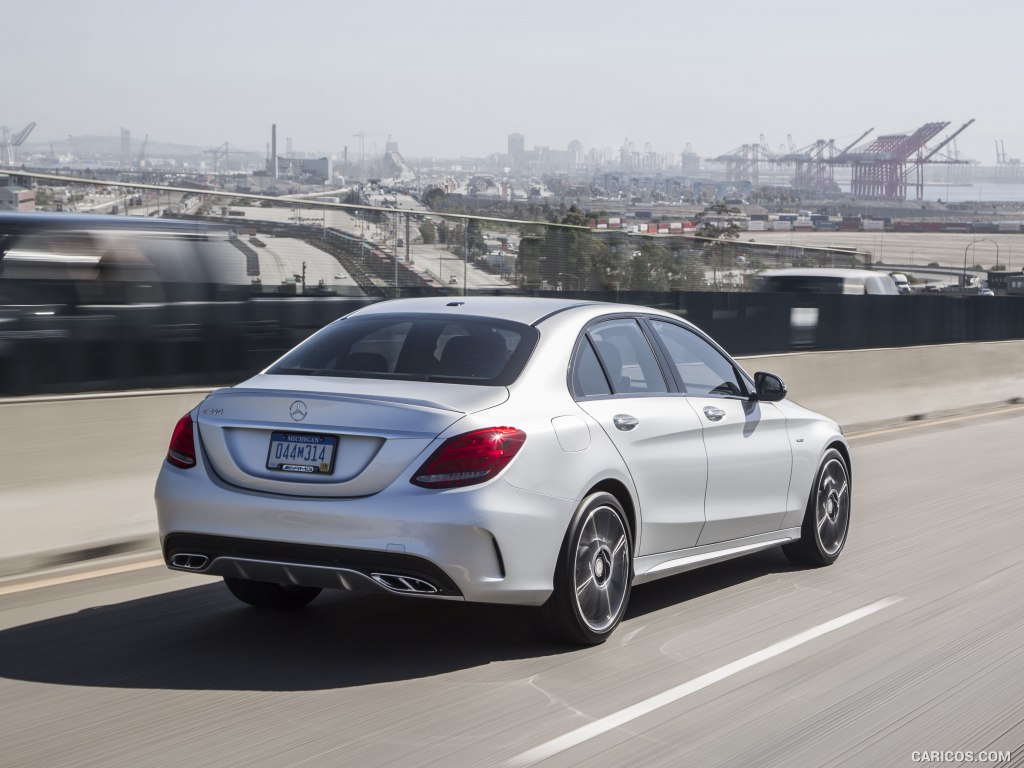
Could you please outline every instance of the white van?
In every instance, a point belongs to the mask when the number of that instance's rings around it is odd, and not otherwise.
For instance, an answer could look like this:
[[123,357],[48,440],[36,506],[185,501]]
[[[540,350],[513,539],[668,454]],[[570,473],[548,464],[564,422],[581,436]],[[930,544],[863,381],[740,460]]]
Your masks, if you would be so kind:
[[902,294],[910,293],[910,286],[907,276],[901,273],[889,273],[896,285],[898,292]]
[[769,292],[824,293],[832,294],[865,295],[898,295],[899,291],[893,278],[888,274],[870,270],[829,268],[790,268],[762,272],[758,276],[757,290]]

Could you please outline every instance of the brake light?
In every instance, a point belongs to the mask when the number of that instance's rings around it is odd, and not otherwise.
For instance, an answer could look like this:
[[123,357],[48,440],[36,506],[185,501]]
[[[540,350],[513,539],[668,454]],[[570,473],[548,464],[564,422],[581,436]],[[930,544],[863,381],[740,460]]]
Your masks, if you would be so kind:
[[166,460],[174,466],[185,469],[195,466],[196,462],[196,455],[191,414],[186,414],[177,423],[173,432]]
[[519,451],[526,439],[526,434],[521,430],[510,427],[492,427],[467,433],[447,439],[415,473],[411,482],[421,487],[434,489],[459,487],[482,483],[499,473]]

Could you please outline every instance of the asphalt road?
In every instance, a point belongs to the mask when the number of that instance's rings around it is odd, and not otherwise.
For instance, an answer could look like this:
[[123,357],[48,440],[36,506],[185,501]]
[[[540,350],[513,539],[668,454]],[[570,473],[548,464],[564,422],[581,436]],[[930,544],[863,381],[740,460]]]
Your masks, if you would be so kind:
[[246,766],[595,766],[912,766],[917,752],[948,752],[952,765],[989,750],[1012,750],[1012,758],[986,765],[1024,765],[1024,520],[1018,455],[1024,417],[1014,412],[861,436],[854,441],[854,518],[847,549],[834,568],[795,570],[778,552],[767,552],[637,588],[626,620],[604,647],[580,650],[552,645],[534,632],[528,611],[342,594],[321,597],[306,611],[282,616],[243,608],[216,582],[148,567],[60,584],[0,583],[0,765],[22,768],[88,766]]

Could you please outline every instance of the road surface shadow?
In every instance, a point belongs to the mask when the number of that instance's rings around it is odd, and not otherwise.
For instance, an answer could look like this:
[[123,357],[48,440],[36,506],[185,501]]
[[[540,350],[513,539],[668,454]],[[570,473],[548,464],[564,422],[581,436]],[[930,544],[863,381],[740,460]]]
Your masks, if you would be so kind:
[[[542,657],[570,652],[591,653],[615,652],[613,647],[585,650],[550,641],[538,629],[531,609],[326,591],[306,609],[283,613],[253,609],[238,603],[218,581],[205,585],[94,608],[0,631],[0,677],[59,685],[154,689],[296,691],[333,689],[428,677],[499,661]],[[780,554],[762,553],[635,588],[626,621],[770,574],[794,570]]]

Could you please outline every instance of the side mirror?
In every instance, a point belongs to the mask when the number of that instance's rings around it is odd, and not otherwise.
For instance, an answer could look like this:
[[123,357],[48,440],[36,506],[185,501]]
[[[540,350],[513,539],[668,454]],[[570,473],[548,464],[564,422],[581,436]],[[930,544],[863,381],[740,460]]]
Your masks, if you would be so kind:
[[788,390],[782,379],[773,374],[765,372],[755,372],[754,377],[757,399],[767,402],[775,402],[783,400],[787,396]]

